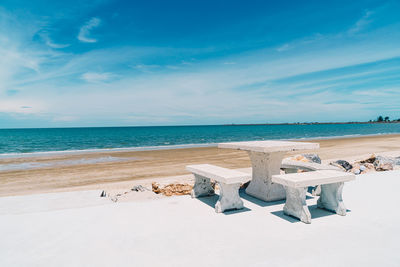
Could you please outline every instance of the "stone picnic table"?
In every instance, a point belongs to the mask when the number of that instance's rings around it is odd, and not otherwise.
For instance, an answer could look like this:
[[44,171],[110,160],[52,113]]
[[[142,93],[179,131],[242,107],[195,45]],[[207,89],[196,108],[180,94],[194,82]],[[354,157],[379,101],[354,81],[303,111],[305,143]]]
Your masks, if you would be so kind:
[[318,143],[295,142],[289,141],[275,141],[269,140],[267,141],[253,141],[241,142],[219,143],[218,148],[234,149],[247,151],[251,160],[252,166],[252,179],[249,185],[246,189],[246,193],[252,196],[265,201],[273,201],[285,199],[286,196],[284,187],[279,184],[272,183],[272,175],[280,174],[280,170],[281,164],[286,152],[301,150],[311,150],[320,148]]

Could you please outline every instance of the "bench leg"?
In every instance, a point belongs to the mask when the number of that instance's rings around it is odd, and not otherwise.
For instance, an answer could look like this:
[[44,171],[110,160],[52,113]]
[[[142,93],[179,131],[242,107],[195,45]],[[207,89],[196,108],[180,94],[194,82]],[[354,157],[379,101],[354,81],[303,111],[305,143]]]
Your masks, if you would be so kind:
[[214,195],[214,189],[209,178],[204,177],[196,174],[194,174],[195,178],[195,183],[191,193],[192,198],[196,198],[204,196],[209,196]]
[[300,219],[303,222],[309,224],[311,223],[311,215],[307,206],[306,201],[306,196],[307,188],[302,188],[304,187],[299,188],[285,187],[286,193],[286,202],[284,207],[283,210],[285,214],[293,216]]
[[260,199],[264,201],[275,201],[285,199],[285,190],[281,184],[272,183],[271,179],[273,175],[280,174],[280,169],[282,160],[285,154],[284,152],[269,153],[251,152],[250,150],[249,155],[251,160],[252,166],[252,179],[250,183],[246,189],[246,193],[256,198]]
[[339,182],[341,183],[337,183],[327,184],[321,185],[321,193],[320,197],[317,202],[317,207],[322,208],[335,212],[339,215],[344,216],[346,215],[346,208],[343,202],[342,197],[342,192],[344,184],[343,182]]
[[234,209],[242,209],[243,207],[243,202],[240,197],[239,194],[240,183],[232,184],[227,184],[219,183],[220,190],[219,199],[215,206],[215,211],[218,213],[224,212],[225,210]]

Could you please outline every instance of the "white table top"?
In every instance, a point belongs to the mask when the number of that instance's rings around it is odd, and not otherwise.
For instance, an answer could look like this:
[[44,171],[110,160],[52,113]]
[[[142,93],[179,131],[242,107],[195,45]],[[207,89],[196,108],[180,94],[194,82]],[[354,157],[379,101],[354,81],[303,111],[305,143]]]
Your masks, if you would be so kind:
[[226,148],[242,150],[257,152],[269,153],[276,152],[284,152],[300,150],[310,150],[319,148],[319,144],[317,143],[298,142],[286,141],[277,141],[270,140],[266,141],[250,141],[242,142],[220,143],[218,144],[218,148]]

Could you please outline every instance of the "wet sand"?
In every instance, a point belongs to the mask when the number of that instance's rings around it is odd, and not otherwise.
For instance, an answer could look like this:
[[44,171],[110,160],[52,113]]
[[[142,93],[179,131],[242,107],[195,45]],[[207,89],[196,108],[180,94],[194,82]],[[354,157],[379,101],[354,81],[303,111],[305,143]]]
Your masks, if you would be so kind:
[[[113,157],[124,158],[119,162],[104,162],[93,164],[88,164],[46,167],[38,169],[7,171],[0,171],[0,196],[31,194],[50,192],[95,189],[101,189],[115,185],[122,185],[126,186],[136,181],[144,179],[149,180],[188,174],[184,167],[189,164],[209,163],[229,168],[243,168],[250,167],[250,161],[246,152],[228,149],[219,149],[215,147],[208,147],[204,148],[190,148],[169,150],[109,152],[49,156],[30,158],[18,158],[0,159],[0,164],[16,164],[33,162],[38,163],[45,163],[85,159],[87,160],[105,157]],[[349,160],[364,157],[374,153],[400,153],[400,135],[381,135],[350,138],[315,140],[310,141],[320,143],[320,149],[315,151],[304,151],[308,153],[317,153],[322,160],[345,159]],[[301,151],[287,155],[299,154]]]

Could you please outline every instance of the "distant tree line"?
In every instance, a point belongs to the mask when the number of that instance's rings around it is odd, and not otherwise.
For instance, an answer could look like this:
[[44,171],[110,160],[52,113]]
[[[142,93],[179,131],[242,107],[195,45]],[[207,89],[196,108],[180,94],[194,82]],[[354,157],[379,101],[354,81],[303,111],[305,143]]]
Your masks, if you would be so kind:
[[396,120],[397,119],[393,120],[392,119],[391,121],[389,116],[382,117],[384,116],[379,115],[381,116],[376,117],[378,118],[374,120],[370,120],[370,122],[397,122],[395,121],[400,122],[400,118]]

